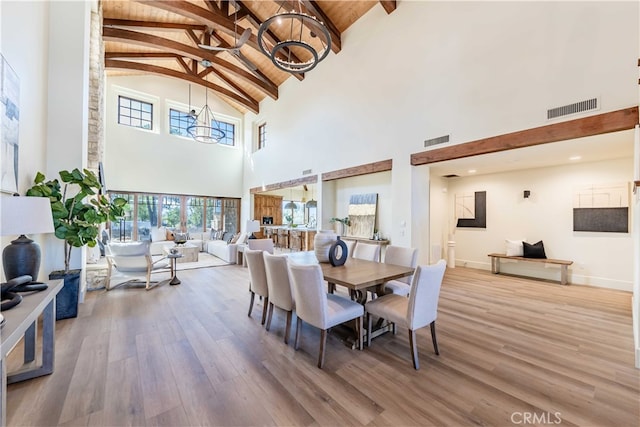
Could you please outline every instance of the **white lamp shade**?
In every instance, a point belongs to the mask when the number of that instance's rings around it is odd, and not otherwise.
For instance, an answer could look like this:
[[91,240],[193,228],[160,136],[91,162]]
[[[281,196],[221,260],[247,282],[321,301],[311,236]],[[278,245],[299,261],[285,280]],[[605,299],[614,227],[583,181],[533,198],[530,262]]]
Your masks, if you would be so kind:
[[54,228],[51,207],[49,199],[44,197],[35,197],[14,196],[0,198],[0,235],[4,236],[33,234],[54,233]]
[[246,225],[246,229],[244,230],[248,233],[252,233],[260,230],[260,222],[257,220],[247,220]]

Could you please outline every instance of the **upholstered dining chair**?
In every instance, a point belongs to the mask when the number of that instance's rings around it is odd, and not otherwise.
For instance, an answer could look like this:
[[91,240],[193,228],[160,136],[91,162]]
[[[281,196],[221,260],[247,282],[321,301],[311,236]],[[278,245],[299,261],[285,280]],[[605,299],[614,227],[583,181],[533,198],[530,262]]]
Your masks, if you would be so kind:
[[299,345],[302,320],[321,330],[321,336],[318,360],[318,367],[322,369],[324,362],[327,334],[327,330],[339,324],[355,319],[357,320],[358,347],[362,349],[363,318],[364,312],[363,305],[340,296],[327,293],[324,289],[324,281],[321,267],[317,264],[311,265],[302,265],[290,264],[289,268],[291,275],[296,305],[297,322],[294,348],[297,350]]
[[287,257],[284,255],[274,255],[263,252],[269,299],[269,307],[266,324],[266,330],[269,331],[270,329],[274,306],[287,312],[284,340],[285,344],[288,344],[291,327],[293,310],[295,309],[295,302],[291,285],[288,267]]
[[436,264],[427,266],[418,266],[415,271],[408,299],[402,295],[391,294],[385,295],[374,300],[367,302],[365,307],[367,314],[367,330],[368,334],[367,345],[370,346],[371,338],[372,316],[377,316],[394,323],[394,333],[396,325],[407,328],[409,333],[409,340],[414,369],[419,369],[418,350],[415,331],[430,324],[433,345],[435,353],[439,356],[435,327],[435,323],[437,316],[437,309],[440,290],[447,263],[443,260],[439,260]]
[[[388,245],[385,251],[384,263],[398,265],[415,268],[417,264],[418,249],[413,248],[390,245]],[[412,282],[412,276],[407,276],[402,278],[386,282],[384,286],[384,290],[386,294],[395,294],[405,296],[409,295],[411,280]]]
[[353,258],[356,258],[371,261],[378,261],[380,258],[380,245],[376,245],[365,243],[358,241],[353,251]]
[[265,251],[257,250],[245,249],[244,256],[246,260],[250,279],[250,285],[249,289],[251,294],[248,316],[251,316],[252,311],[256,294],[264,298],[263,305],[263,311],[261,320],[261,324],[264,325],[266,320],[267,308],[269,300],[269,295],[267,283],[263,253]]
[[274,245],[273,240],[269,239],[247,239],[247,244],[249,249],[254,250],[262,250],[272,254],[274,253]]
[[[150,246],[148,241],[139,241],[139,242],[121,243],[112,242],[105,245],[105,257],[107,261],[107,268],[106,289],[111,290],[114,286],[110,285],[116,273],[119,273],[126,278],[135,277],[145,277],[145,287],[148,291],[151,287],[151,273],[157,270],[168,269],[169,264],[165,257],[154,261],[150,253]],[[135,282],[135,280],[128,279],[117,284],[116,286],[128,283]]]

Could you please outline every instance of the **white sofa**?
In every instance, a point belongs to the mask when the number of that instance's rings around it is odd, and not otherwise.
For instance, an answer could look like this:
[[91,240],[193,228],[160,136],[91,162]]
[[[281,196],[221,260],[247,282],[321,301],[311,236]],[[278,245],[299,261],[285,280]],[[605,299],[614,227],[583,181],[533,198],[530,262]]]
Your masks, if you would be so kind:
[[240,245],[245,244],[247,237],[246,233],[241,233],[239,237],[235,243],[228,243],[224,240],[208,240],[206,243],[206,252],[219,258],[229,263],[233,264],[237,263],[237,246]]
[[[172,246],[176,243],[172,240],[167,240],[167,231],[165,227],[159,227],[151,230],[151,240],[150,249],[151,255],[165,255],[163,250],[165,246]],[[206,250],[206,244],[209,239],[209,232],[201,232],[191,233],[190,231],[187,243],[198,247],[201,252]]]

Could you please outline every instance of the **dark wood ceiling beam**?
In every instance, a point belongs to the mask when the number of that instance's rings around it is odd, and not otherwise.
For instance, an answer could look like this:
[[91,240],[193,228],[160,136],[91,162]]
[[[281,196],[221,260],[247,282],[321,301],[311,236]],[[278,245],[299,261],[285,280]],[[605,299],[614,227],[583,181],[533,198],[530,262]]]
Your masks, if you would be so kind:
[[423,165],[448,160],[456,159],[526,147],[625,130],[633,129],[639,120],[639,107],[631,107],[625,109],[530,129],[459,144],[448,147],[411,154],[411,165]]
[[180,66],[184,69],[187,74],[190,74],[192,70],[191,69],[189,65],[185,62],[183,58],[179,57],[176,58],[176,59]]
[[337,53],[341,51],[341,34],[335,25],[332,21],[322,10],[316,1],[312,0],[303,0],[302,2],[305,7],[310,14],[314,16],[319,20],[324,23],[328,30],[331,36],[332,44],[331,48],[334,53]]
[[143,64],[135,62],[109,59],[105,61],[105,68],[118,69],[134,70],[171,77],[187,81],[204,86],[210,89],[220,96],[226,98],[243,106],[249,110],[257,114],[259,113],[259,104],[257,100],[250,98],[246,98],[230,90],[192,75],[171,69],[148,64]]
[[245,97],[249,99],[252,99],[250,95],[243,89],[240,86],[233,82],[233,80],[228,77],[221,72],[215,69],[211,69],[211,72],[214,74],[237,92],[241,94]]
[[375,173],[393,170],[392,169],[392,159],[385,160],[343,169],[327,172],[322,174],[322,181],[328,181]]
[[210,52],[157,36],[118,28],[103,28],[103,40],[108,41],[113,41],[130,43],[158,49],[194,59],[206,59],[222,68],[226,71],[244,80],[274,99],[278,99],[278,87],[265,76],[264,80],[259,78],[240,67],[219,58]]
[[311,176],[295,179],[290,180],[258,187],[250,188],[250,194],[254,194],[261,193],[267,191],[271,191],[290,188],[299,186],[307,184],[313,184],[317,183],[317,175]]
[[205,0],[205,2],[204,2],[208,9],[213,12],[220,12],[221,10],[216,0]]
[[387,13],[388,14],[390,14],[397,9],[397,4],[396,0],[379,0],[379,2]]
[[[261,26],[262,22],[248,6],[242,1],[239,0],[235,2],[241,11],[246,12],[246,17],[250,24],[254,26],[257,30]],[[267,30],[265,33],[268,41],[274,45],[280,42],[278,38],[271,30]],[[290,56],[294,62],[302,62],[293,52],[288,49],[283,49],[283,54]],[[295,73],[294,76],[300,81],[304,80],[304,73]]]
[[158,59],[177,58],[181,56],[173,53],[161,52],[119,52],[105,52],[105,59],[116,59],[120,58],[127,59],[137,59],[141,60],[148,59]]
[[185,31],[187,32],[186,33],[191,40],[193,41],[196,46],[202,42],[198,36],[197,36],[193,30],[189,29]]
[[[216,13],[186,1],[180,0],[164,1],[142,0],[134,0],[137,2],[184,16],[213,27],[233,36],[236,34],[236,29],[240,35],[245,29],[235,25],[234,20],[220,13]],[[256,35],[252,34],[246,44],[259,51]]]
[[180,31],[185,30],[189,30],[206,31],[206,25],[201,25],[178,23],[147,21],[133,20],[117,19],[103,18],[103,27],[119,27],[143,29],[172,30]]

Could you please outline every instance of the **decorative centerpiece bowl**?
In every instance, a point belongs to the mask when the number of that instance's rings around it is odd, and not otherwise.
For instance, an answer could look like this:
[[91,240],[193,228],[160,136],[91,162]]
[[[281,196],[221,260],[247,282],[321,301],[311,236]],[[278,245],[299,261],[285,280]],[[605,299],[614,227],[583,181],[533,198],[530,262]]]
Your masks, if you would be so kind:
[[178,249],[174,248],[171,248],[170,251],[170,253],[174,255],[177,254],[178,254]]

